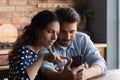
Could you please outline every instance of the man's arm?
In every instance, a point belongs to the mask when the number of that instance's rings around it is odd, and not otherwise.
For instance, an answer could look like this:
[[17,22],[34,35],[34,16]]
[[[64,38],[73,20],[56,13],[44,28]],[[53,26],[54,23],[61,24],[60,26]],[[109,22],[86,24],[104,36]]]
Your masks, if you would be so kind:
[[84,75],[87,79],[98,76],[98,75],[105,74],[107,69],[106,66],[106,62],[102,56],[100,54],[99,50],[95,47],[93,42],[92,41],[89,36],[83,33],[77,33],[76,38],[75,36],[76,44],[77,48],[78,46],[78,50],[81,50],[77,52],[80,53],[84,56],[84,60],[86,61],[84,61],[87,65],[88,63],[89,68],[87,68],[87,69],[80,72],[79,72],[78,76],[80,77],[79,79],[81,79],[82,76],[83,79]]
[[102,69],[99,65],[95,64],[94,65],[87,69],[86,70],[86,78],[89,79],[97,76],[102,75]]

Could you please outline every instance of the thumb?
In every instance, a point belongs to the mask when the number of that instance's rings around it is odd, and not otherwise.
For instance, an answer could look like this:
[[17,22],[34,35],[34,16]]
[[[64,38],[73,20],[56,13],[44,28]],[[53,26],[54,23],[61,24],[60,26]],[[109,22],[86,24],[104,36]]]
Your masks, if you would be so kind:
[[67,62],[64,67],[66,69],[70,69],[70,67],[72,63],[72,59],[71,58],[67,58]]

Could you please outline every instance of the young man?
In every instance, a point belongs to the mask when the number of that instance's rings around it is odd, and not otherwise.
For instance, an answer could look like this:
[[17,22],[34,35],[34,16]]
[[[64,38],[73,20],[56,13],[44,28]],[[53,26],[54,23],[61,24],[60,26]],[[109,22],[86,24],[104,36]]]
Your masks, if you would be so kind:
[[[70,57],[73,59],[73,64],[70,59],[68,62],[65,60],[63,60],[63,62],[58,64],[54,64],[46,61],[42,66],[42,71],[45,77],[50,80],[84,80],[100,75],[105,74],[106,70],[106,64],[105,60],[101,57],[99,52],[97,48],[95,48],[94,44],[87,35],[81,32],[77,32],[77,27],[79,23],[80,19],[78,13],[72,8],[59,8],[55,11],[58,16],[60,20],[60,33],[58,37],[58,39],[55,43],[50,50],[56,53],[61,56]],[[85,68],[84,65],[85,67],[84,63],[87,63],[89,66],[89,68]],[[76,58],[73,58],[74,57]]]

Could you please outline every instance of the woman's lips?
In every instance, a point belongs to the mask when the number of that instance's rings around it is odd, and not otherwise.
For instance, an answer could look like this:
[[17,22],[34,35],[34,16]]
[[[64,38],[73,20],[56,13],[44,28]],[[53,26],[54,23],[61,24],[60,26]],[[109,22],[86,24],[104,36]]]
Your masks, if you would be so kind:
[[53,45],[54,41],[52,41],[48,44]]

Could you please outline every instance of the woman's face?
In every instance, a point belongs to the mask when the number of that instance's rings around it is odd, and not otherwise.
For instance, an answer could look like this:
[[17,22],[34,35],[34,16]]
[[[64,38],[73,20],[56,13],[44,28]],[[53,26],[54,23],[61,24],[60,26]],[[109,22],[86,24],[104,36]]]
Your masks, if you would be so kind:
[[55,21],[53,22],[51,22],[51,23],[47,25],[47,27],[43,29],[43,30],[39,32],[38,39],[40,40],[38,40],[40,48],[41,47],[43,47],[50,48],[56,40],[58,36],[60,30],[60,26],[59,22]]

